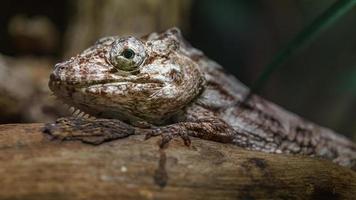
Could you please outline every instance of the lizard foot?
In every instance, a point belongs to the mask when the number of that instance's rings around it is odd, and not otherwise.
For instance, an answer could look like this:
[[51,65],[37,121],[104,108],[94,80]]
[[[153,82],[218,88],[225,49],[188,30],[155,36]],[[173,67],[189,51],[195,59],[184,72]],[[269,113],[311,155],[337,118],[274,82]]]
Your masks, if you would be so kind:
[[72,118],[61,118],[57,119],[55,123],[50,123],[45,125],[43,132],[48,135],[50,139],[69,140],[78,140],[83,142],[92,144],[97,145],[107,141],[126,137],[130,135],[133,135],[135,131],[133,127],[119,120],[111,119],[92,119],[76,118],[70,117]]
[[233,138],[233,129],[224,122],[220,120],[210,119],[205,119],[200,121],[192,122],[182,122],[166,126],[156,128],[149,131],[146,135],[146,139],[156,136],[160,135],[162,138],[160,146],[161,148],[165,146],[169,141],[175,137],[179,137],[183,139],[184,143],[189,147],[191,143],[189,136],[197,137],[203,139],[216,141],[226,143],[232,142]]
[[160,148],[164,148],[173,138],[180,137],[183,141],[186,146],[190,146],[191,145],[191,141],[188,134],[187,130],[183,129],[181,128],[183,127],[177,126],[172,125],[170,126],[162,127],[153,129],[149,131],[150,132],[145,135],[145,139],[149,139],[149,138],[157,136],[161,136],[162,140],[161,138],[160,145],[159,143]]

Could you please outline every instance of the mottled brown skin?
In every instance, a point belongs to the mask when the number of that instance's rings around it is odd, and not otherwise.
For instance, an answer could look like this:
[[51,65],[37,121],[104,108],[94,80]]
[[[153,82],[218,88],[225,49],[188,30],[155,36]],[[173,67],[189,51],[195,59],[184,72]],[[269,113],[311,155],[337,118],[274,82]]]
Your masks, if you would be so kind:
[[[247,149],[273,153],[301,154],[325,158],[341,165],[356,168],[356,146],[352,142],[328,129],[309,122],[257,96],[252,96],[247,103],[241,103],[244,96],[248,93],[248,89],[235,78],[224,71],[222,67],[208,58],[200,51],[190,46],[183,38],[178,28],[173,28],[161,33],[153,33],[141,38],[125,37],[109,37],[99,40],[96,44],[70,60],[56,65],[55,69],[50,78],[49,86],[56,96],[66,103],[92,116],[106,119],[91,119],[77,118],[59,119],[56,123],[47,125],[46,133],[55,138],[80,140],[86,142],[96,144],[134,134],[146,134],[147,138],[158,135],[162,136],[162,145],[166,144],[169,140],[176,136],[181,136],[189,146],[189,136],[226,143],[232,143]],[[92,130],[96,125],[107,129],[97,128],[93,131],[88,131],[88,123]]]

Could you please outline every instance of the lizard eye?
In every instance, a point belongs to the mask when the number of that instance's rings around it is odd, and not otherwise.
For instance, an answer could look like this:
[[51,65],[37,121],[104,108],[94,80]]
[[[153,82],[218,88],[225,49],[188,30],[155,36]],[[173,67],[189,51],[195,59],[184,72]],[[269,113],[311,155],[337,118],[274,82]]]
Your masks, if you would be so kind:
[[122,56],[127,59],[131,59],[134,58],[135,54],[133,50],[131,49],[126,49],[122,52]]
[[117,40],[112,44],[112,48],[110,52],[110,63],[117,69],[125,71],[133,71],[137,69],[143,62],[146,56],[145,48],[144,47],[143,43],[139,40],[133,37],[129,37],[125,38],[122,38]]

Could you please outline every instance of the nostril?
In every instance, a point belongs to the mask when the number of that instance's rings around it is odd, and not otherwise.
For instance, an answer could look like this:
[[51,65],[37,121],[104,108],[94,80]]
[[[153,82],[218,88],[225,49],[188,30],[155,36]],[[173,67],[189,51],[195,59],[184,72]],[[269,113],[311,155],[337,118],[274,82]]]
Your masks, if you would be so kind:
[[65,66],[61,64],[56,64],[54,69],[57,70],[64,70],[65,68]]
[[53,71],[50,75],[50,80],[55,81],[59,81],[60,79],[60,74],[62,74],[66,67],[65,66],[60,64],[56,64]]
[[55,70],[64,70],[66,68],[62,65],[57,66],[59,65],[55,66]]

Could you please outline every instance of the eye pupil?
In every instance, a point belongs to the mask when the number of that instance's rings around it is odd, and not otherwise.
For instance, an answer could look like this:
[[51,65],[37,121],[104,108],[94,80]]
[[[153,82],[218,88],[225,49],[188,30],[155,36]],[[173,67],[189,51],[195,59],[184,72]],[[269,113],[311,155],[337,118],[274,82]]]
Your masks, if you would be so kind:
[[122,56],[126,58],[127,59],[132,59],[135,55],[136,54],[132,51],[134,50],[129,49],[125,49],[122,53]]

